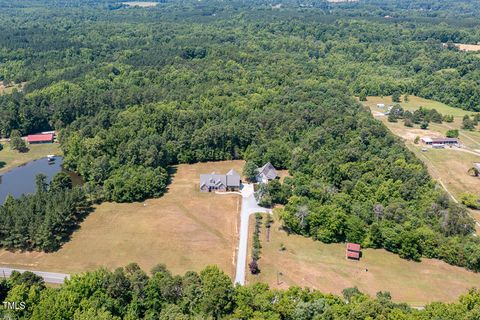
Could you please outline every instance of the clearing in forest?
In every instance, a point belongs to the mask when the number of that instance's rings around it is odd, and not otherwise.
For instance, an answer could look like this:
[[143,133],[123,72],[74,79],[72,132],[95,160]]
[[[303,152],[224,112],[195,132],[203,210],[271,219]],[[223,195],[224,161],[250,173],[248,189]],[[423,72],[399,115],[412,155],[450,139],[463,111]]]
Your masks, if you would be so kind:
[[[247,283],[262,282],[267,283],[273,288],[287,288],[293,285],[314,288],[326,293],[341,295],[341,291],[345,288],[357,286],[359,290],[374,297],[377,291],[387,291],[391,292],[393,300],[399,302],[406,302],[414,306],[421,306],[433,301],[453,301],[470,288],[480,286],[480,274],[469,271],[463,268],[452,266],[442,261],[434,259],[422,259],[422,262],[415,262],[402,259],[397,255],[383,250],[363,249],[361,261],[345,260],[345,244],[327,244],[297,235],[289,235],[281,229],[281,224],[278,220],[278,214],[274,213],[275,221],[270,230],[270,241],[266,242],[266,229],[262,225],[260,237],[262,247],[259,262],[260,274],[253,276],[247,269]],[[250,235],[253,235],[254,217],[252,215]],[[251,249],[251,239],[248,247]],[[285,250],[279,250],[283,246]]]
[[5,85],[3,81],[0,81],[0,95],[12,93],[14,89],[18,89],[16,90],[21,91],[26,83],[17,84],[9,85]]
[[[435,109],[443,115],[452,115],[456,117],[462,117],[466,114],[474,114],[474,112],[467,111],[459,108],[455,108],[447,105],[443,103],[415,96],[409,96],[407,101],[403,101],[403,95],[400,104],[405,110],[413,111],[419,109],[420,106],[424,107],[428,109]],[[366,101],[362,103],[370,108],[375,111],[386,112],[386,108],[382,109],[376,108],[377,104],[385,104],[385,106],[396,104],[392,100],[391,96],[380,97],[378,96],[368,96]]]
[[131,1],[129,2],[122,2],[122,4],[126,5],[129,7],[139,7],[143,8],[154,7],[158,5],[158,2],[136,1]]
[[104,203],[96,207],[81,225],[80,229],[73,234],[71,241],[65,244],[59,251],[52,253],[13,253],[4,250],[0,251],[0,261],[2,266],[16,267],[26,269],[73,273],[105,267],[109,269],[124,266],[131,262],[136,262],[145,270],[149,270],[158,263],[165,263],[173,273],[181,274],[189,270],[199,271],[207,265],[217,265],[233,278],[237,237],[238,214],[241,200],[238,195],[225,195],[219,196],[212,193],[201,193],[198,186],[200,173],[219,172],[226,172],[232,168],[241,173],[244,161],[224,161],[201,163],[191,165],[183,164],[177,166],[167,193],[161,198],[148,200],[142,203],[119,204],[115,203]]
[[480,51],[480,44],[455,44],[455,45],[459,50],[464,51],[471,51],[473,52]]

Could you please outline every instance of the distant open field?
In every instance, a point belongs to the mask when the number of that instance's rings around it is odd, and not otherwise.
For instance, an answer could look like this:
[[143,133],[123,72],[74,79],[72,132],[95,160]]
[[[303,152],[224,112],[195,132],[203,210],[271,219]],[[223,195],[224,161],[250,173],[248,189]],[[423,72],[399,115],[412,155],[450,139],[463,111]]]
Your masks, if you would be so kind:
[[480,51],[480,45],[470,44],[455,44],[455,45],[459,50],[464,51],[471,51],[475,52],[476,51]]
[[240,172],[244,161],[225,161],[221,162],[200,163],[191,165],[179,165],[167,192],[162,198],[148,200],[143,203],[120,204],[110,203],[101,204],[85,220],[78,231],[73,234],[71,241],[65,244],[63,248],[54,253],[13,253],[0,250],[0,265],[70,273],[96,269],[102,266],[111,269],[125,265],[131,262],[137,262],[144,270],[149,270],[158,263],[165,263],[172,272],[180,274],[190,270],[198,271],[209,264],[215,264],[233,277],[237,239],[237,227],[239,216],[240,197],[235,195],[217,195],[213,193],[199,193],[198,188],[199,173],[226,172],[232,168]]
[[122,4],[126,5],[129,7],[140,7],[144,8],[157,6],[158,4],[158,2],[136,1],[131,1],[129,2],[122,2]]
[[0,173],[5,172],[15,167],[26,163],[33,160],[45,157],[50,154],[61,155],[61,151],[58,143],[44,144],[28,145],[29,151],[25,153],[21,153],[15,150],[11,150],[10,146],[8,142],[0,142],[3,146],[3,150],[0,151]]
[[7,94],[11,93],[14,89],[21,90],[22,90],[23,87],[25,83],[14,85],[5,86],[3,82],[4,81],[0,81],[0,95],[5,94]]
[[[386,110],[376,107],[377,103],[391,104],[391,98],[383,99],[379,97],[368,97],[368,101],[364,104],[369,107],[376,118],[381,121],[396,135],[403,139],[407,147],[416,154],[416,156],[426,164],[432,177],[441,183],[456,200],[461,193],[468,192],[480,195],[480,178],[472,177],[467,173],[468,169],[472,167],[474,162],[480,162],[480,133],[477,128],[475,131],[470,131],[461,129],[462,118],[464,114],[469,114],[471,113],[460,109],[453,108],[435,101],[423,99],[415,97],[410,97],[410,101],[401,105],[408,110],[414,110],[418,109],[420,105],[429,108],[435,107],[441,114],[450,114],[455,116],[454,122],[450,123],[444,122],[442,124],[430,123],[428,130],[423,130],[416,126],[412,128],[405,127],[401,119],[395,123],[388,122],[387,117],[380,114]],[[424,146],[420,143],[414,145],[414,138],[418,136],[443,137],[449,129],[459,129],[459,138],[464,147],[460,149],[458,148],[449,148],[437,150],[428,148],[426,153],[421,151]],[[480,213],[477,211],[471,211],[474,218],[480,222]],[[477,232],[480,230],[477,225]]]
[[[407,102],[403,101],[403,95],[400,104],[405,110],[413,111],[419,109],[420,106],[430,109],[435,109],[443,115],[452,115],[458,117],[462,117],[466,114],[474,114],[474,112],[466,111],[462,109],[452,107],[437,101],[422,98],[415,96],[410,96]],[[374,107],[374,110],[377,110],[376,105],[383,102],[386,106],[394,104],[391,96],[380,97],[376,96],[367,96],[367,101],[363,102],[366,106],[370,107]],[[384,111],[386,109],[378,109]]]
[[473,162],[480,162],[480,156],[456,150],[446,149],[430,149],[426,152],[421,152],[420,148],[411,148],[417,156],[426,163],[429,170],[433,177],[442,181],[450,192],[457,198],[462,193],[466,191],[480,195],[480,178],[469,176],[467,172]]
[[[433,259],[424,259],[419,263],[405,260],[384,250],[364,249],[361,261],[345,260],[345,244],[325,244],[311,239],[296,235],[289,235],[280,228],[280,224],[275,216],[275,222],[271,229],[270,242],[266,242],[264,226],[261,235],[262,252],[259,264],[261,271],[260,275],[254,276],[247,272],[247,283],[252,283],[257,281],[267,283],[274,288],[286,288],[293,285],[304,287],[309,287],[336,294],[340,294],[344,288],[356,286],[362,291],[372,296],[378,291],[390,291],[394,301],[410,303],[415,306],[421,306],[433,301],[452,301],[472,287],[480,287],[480,274],[468,271],[462,268],[451,266],[441,261]],[[285,251],[278,250],[282,243],[287,247]],[[279,283],[277,283],[277,273],[282,273],[278,277]]]

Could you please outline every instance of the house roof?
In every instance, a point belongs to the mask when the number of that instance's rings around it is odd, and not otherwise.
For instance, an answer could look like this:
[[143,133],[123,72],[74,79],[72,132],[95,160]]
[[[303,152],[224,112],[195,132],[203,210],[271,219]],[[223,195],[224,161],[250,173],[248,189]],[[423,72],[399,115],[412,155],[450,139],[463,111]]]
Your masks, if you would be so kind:
[[240,185],[240,180],[241,180],[240,176],[235,170],[231,169],[226,175],[227,186],[230,187],[239,187]]
[[228,171],[226,175],[235,176],[241,177],[240,176],[234,169],[230,169],[232,170]]
[[359,259],[360,258],[360,254],[359,252],[351,251],[347,251],[346,256],[347,254],[348,259],[349,258]]
[[28,135],[27,137],[27,141],[30,142],[42,142],[53,141],[54,137],[53,133],[48,133],[50,134],[38,134]]
[[347,243],[347,250],[350,251],[354,251],[358,252],[362,249],[361,248],[360,244],[352,243]]
[[432,139],[429,137],[422,137],[421,140],[426,143],[428,143],[432,142]]
[[272,180],[276,178],[277,177],[277,173],[275,167],[269,162],[262,166],[262,167],[257,169],[258,174],[265,177],[269,180]]
[[458,141],[458,139],[456,138],[450,138],[444,137],[446,138],[435,138],[431,139],[433,143],[435,143],[452,142],[457,143]]
[[210,173],[212,174],[201,174],[200,177],[200,186],[201,188],[205,186],[210,187],[216,187],[218,188],[222,186],[227,186],[226,177],[226,175],[220,174]]
[[206,187],[214,187],[218,188],[222,187],[240,187],[240,183],[241,177],[236,171],[232,169],[226,174],[218,174],[214,173],[208,174],[200,174],[200,188]]

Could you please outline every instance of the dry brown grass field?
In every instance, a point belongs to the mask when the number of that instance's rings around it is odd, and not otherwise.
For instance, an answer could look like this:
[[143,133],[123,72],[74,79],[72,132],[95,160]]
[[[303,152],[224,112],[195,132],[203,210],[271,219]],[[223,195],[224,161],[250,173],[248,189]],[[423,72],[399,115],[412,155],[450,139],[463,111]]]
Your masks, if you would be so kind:
[[[398,302],[406,302],[415,306],[421,306],[433,301],[452,301],[472,287],[480,287],[480,274],[472,272],[462,268],[452,266],[439,260],[431,259],[425,259],[421,262],[415,262],[402,259],[397,255],[381,250],[368,249],[363,251],[363,258],[359,261],[345,260],[345,244],[325,244],[311,239],[296,235],[289,235],[280,228],[281,224],[275,214],[275,222],[271,229],[270,242],[266,242],[264,226],[260,237],[262,246],[259,264],[261,271],[259,275],[253,276],[247,270],[247,283],[262,282],[267,283],[273,288],[286,288],[293,285],[314,288],[324,292],[340,294],[344,288],[356,286],[363,292],[373,296],[379,291],[390,291],[394,300]],[[251,216],[251,231],[249,235],[253,234],[254,217]],[[285,246],[286,250],[280,251],[281,243]]]
[[37,270],[55,271],[70,273],[92,270],[101,267],[112,269],[123,266],[131,262],[137,262],[144,270],[149,270],[158,263],[165,263],[172,272],[181,274],[189,270],[198,271],[208,265],[214,264],[233,277],[237,239],[237,228],[240,197],[236,195],[217,195],[213,193],[199,193],[198,188],[199,174],[215,171],[223,173],[232,168],[240,172],[243,166],[243,161],[225,161],[219,162],[200,163],[191,165],[179,165],[167,193],[161,198],[148,200],[143,203],[120,204],[106,203],[99,205],[82,223],[80,229],[73,234],[71,241],[65,244],[59,251],[52,253],[27,253],[0,251],[0,265]]
[[474,51],[472,52],[480,51],[480,45],[472,44],[455,44],[455,45],[459,50],[464,51]]

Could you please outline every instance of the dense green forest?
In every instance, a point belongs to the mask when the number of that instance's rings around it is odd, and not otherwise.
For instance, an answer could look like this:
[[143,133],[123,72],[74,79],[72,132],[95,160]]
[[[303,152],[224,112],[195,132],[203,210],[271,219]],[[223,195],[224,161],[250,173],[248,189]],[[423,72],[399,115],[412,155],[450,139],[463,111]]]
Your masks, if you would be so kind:
[[29,195],[24,195],[17,199],[9,196],[3,205],[0,205],[0,246],[12,250],[34,250],[50,252],[59,249],[64,242],[68,240],[71,234],[89,211],[90,207],[83,189],[79,187],[72,187],[72,181],[66,173],[57,173],[48,185],[45,174],[38,174],[36,181],[36,193]]
[[[14,129],[26,134],[51,129],[59,130],[66,166],[82,175],[86,182],[80,193],[92,200],[130,202],[162,195],[168,184],[170,166],[179,163],[243,158],[258,165],[269,160],[278,168],[288,169],[293,177],[281,185],[273,184],[267,192],[272,202],[286,204],[282,219],[287,230],[327,242],[356,241],[368,247],[385,248],[406,258],[435,257],[476,271],[480,271],[480,239],[473,237],[474,223],[464,208],[451,202],[430,178],[424,166],[352,97],[358,95],[415,94],[469,110],[480,110],[480,61],[478,53],[459,52],[451,43],[475,43],[480,41],[480,29],[469,13],[479,9],[471,2],[447,1],[388,1],[380,7],[375,1],[336,5],[321,2],[301,5],[286,1],[281,8],[262,2],[166,1],[153,9],[128,8],[112,1],[26,1],[18,4],[0,0],[2,29],[0,36],[0,81],[7,85],[23,83],[23,89],[0,97],[0,136],[9,137]],[[44,250],[56,247],[39,243],[32,232],[20,242],[8,240],[12,231],[5,230],[0,243],[5,247]],[[34,206],[38,200],[35,196],[22,199],[17,206]],[[456,10],[463,19],[451,19],[450,10]],[[382,11],[372,11],[370,6],[375,6]],[[65,238],[54,232],[53,237]]]
[[478,319],[480,315],[480,292],[474,289],[464,295],[456,302],[450,304],[442,303],[433,303],[428,305],[421,311],[413,309],[404,304],[393,303],[389,292],[378,292],[375,299],[363,294],[355,288],[344,289],[341,297],[291,286],[288,290],[273,290],[263,283],[250,286],[233,286],[229,277],[216,267],[207,267],[199,273],[189,272],[182,276],[174,276],[162,265],[155,266],[149,276],[134,263],[113,272],[99,270],[79,276],[75,276],[60,288],[46,288],[40,277],[28,272],[21,274],[16,273],[8,280],[0,280],[0,300],[8,302],[21,301],[25,303],[25,308],[17,310],[0,309],[0,315],[10,319],[94,320],[145,319],[175,320],[226,319],[311,320],[329,319],[334,320],[356,320],[373,319],[404,320],[429,320],[433,319],[466,320]]
[[[369,11],[367,5],[355,9],[356,15],[327,14],[321,9],[305,10],[294,7],[275,10],[270,6],[248,2],[219,5],[216,1],[168,3],[149,9],[111,9],[109,2],[45,1],[52,6],[43,6],[43,1],[31,1],[19,4],[1,1],[0,19],[2,26],[0,37],[0,81],[7,83],[26,83],[23,92],[0,97],[0,135],[8,137],[13,129],[20,129],[23,134],[55,128],[60,130],[81,116],[92,116],[103,110],[118,110],[131,105],[162,101],[180,101],[187,103],[193,99],[203,97],[218,84],[241,79],[264,87],[269,83],[253,77],[261,73],[260,65],[278,64],[278,70],[262,77],[271,81],[288,81],[296,67],[320,81],[338,79],[346,83],[353,94],[388,95],[397,91],[434,99],[469,110],[480,110],[479,75],[479,59],[476,53],[459,52],[453,47],[444,47],[441,43],[476,43],[480,41],[479,26],[466,24],[467,19],[432,23],[424,17],[408,20],[361,17]],[[223,68],[228,62],[239,64],[245,75],[227,74]],[[397,10],[392,2],[390,10]]]

